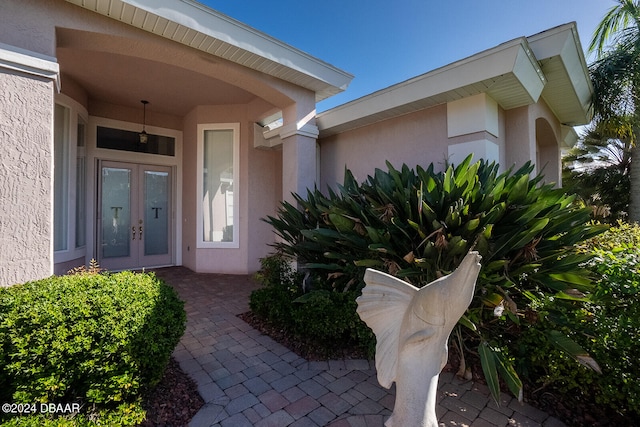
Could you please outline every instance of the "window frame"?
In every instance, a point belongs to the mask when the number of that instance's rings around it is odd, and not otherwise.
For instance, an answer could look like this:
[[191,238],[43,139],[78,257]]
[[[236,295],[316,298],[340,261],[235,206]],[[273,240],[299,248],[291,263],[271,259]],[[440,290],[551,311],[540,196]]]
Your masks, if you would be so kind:
[[[205,124],[198,124],[197,129],[197,220],[197,248],[223,248],[236,249],[240,247],[239,237],[240,233],[239,209],[241,188],[240,183],[240,123],[207,123]],[[204,154],[205,132],[210,130],[217,131],[223,130],[226,131],[231,130],[233,134],[233,228],[233,240],[225,242],[221,241],[214,242],[206,241],[204,234],[204,218],[202,202],[204,197]]]
[[[78,157],[84,157],[85,167],[85,186],[88,182],[86,147],[88,136],[88,128],[89,116],[85,108],[78,102],[63,94],[57,94],[55,103],[68,111],[66,124],[67,130],[65,145],[66,145],[66,160],[67,172],[65,182],[67,194],[66,213],[66,249],[55,250],[54,233],[52,230],[52,240],[51,244],[54,256],[54,264],[70,261],[86,257],[86,237],[84,245],[76,247],[76,206],[78,202],[77,187],[78,178],[77,171]],[[78,148],[78,124],[80,120],[84,125],[84,147]],[[85,216],[85,229],[87,228],[88,216]],[[52,205],[53,216],[55,212]],[[87,230],[85,230],[85,238],[87,234]],[[85,205],[85,215],[87,211]]]

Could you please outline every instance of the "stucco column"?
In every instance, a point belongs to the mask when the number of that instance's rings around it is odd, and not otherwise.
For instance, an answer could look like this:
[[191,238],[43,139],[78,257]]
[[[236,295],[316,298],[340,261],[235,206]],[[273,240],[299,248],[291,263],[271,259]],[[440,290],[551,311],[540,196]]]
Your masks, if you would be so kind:
[[293,193],[305,196],[307,189],[313,189],[317,178],[317,152],[316,143],[319,132],[315,122],[315,102],[302,102],[284,111],[283,117],[284,123],[280,131],[280,137],[282,141],[283,171],[282,192],[283,201],[294,203]]
[[473,162],[483,159],[490,162],[494,161],[500,164],[505,160],[501,158],[500,137],[499,110],[497,102],[486,93],[476,95],[453,101],[447,103],[448,160],[455,164],[461,163],[469,154],[473,154]]
[[299,130],[286,135],[280,134],[283,142],[282,148],[283,158],[283,200],[294,204],[293,192],[306,197],[307,189],[312,189],[316,183],[317,173],[317,158],[316,139],[318,134],[317,127],[313,126],[315,129]]
[[53,126],[54,99],[58,78],[58,65],[53,58],[46,58],[42,55],[6,45],[0,44],[0,146],[2,150],[0,157],[0,243],[0,286],[7,286],[48,276],[53,273]]
[[[505,169],[512,167],[516,170],[530,160],[536,161],[536,147],[535,124],[535,119],[533,119],[530,106],[525,106],[506,111],[506,156]],[[531,175],[535,177],[535,170]]]

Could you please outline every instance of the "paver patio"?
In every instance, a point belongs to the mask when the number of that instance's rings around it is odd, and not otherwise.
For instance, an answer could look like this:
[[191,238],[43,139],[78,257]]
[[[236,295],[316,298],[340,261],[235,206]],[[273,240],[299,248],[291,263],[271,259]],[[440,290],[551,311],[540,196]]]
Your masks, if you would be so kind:
[[[236,316],[248,310],[249,293],[259,286],[252,278],[245,276],[194,273],[182,266],[156,270],[157,275],[175,288],[184,301],[188,319],[186,331],[173,354],[183,370],[194,379],[205,404],[191,421],[190,427],[229,426],[282,427],[286,426],[381,427],[393,410],[395,391],[382,388],[377,381],[374,363],[366,360],[307,361],[253,328]],[[437,413],[441,426],[501,427],[512,426],[565,426],[562,422],[527,404],[523,404],[503,393],[501,405],[494,404],[485,385],[457,379],[449,372],[440,376]]]

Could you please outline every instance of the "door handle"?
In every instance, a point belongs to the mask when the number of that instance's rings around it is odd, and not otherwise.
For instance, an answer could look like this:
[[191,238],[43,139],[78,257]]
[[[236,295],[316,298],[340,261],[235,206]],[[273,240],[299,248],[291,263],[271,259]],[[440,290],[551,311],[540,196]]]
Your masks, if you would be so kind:
[[139,240],[142,240],[143,231],[143,227],[141,225],[139,228]]
[[132,240],[135,240],[136,230],[135,226],[132,226]]

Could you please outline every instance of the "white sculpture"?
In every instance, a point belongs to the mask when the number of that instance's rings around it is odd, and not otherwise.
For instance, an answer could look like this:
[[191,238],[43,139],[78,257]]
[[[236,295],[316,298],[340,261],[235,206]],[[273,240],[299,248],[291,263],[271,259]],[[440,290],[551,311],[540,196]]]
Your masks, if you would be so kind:
[[388,427],[438,427],[435,410],[439,374],[446,364],[448,352],[447,344],[450,333],[471,302],[474,294],[476,280],[479,273],[481,256],[475,251],[470,251],[453,273],[436,280],[419,289],[408,283],[387,274],[367,268],[364,278],[366,284],[361,296],[357,298],[359,316],[375,333],[377,340],[375,360],[378,380],[383,387],[390,388],[392,382],[396,381],[396,396],[394,412],[384,425]]

